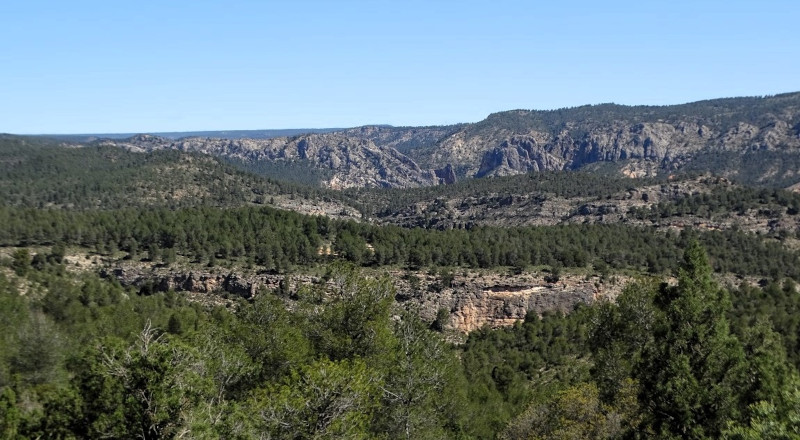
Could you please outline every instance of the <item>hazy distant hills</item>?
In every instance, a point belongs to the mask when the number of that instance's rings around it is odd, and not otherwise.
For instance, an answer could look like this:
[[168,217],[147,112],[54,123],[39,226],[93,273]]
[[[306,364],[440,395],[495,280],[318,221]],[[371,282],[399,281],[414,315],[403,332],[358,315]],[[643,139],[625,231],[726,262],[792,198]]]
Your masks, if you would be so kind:
[[[205,131],[169,132],[154,132],[149,134],[169,139],[178,139],[190,137],[203,137],[233,139],[240,139],[244,138],[257,139],[268,139],[278,137],[284,137],[312,133],[325,133],[344,130],[341,128],[322,128],[320,129],[277,129],[255,130],[239,130]],[[64,134],[46,135],[47,137],[70,142],[90,142],[99,139],[126,139],[137,135],[141,133],[108,133],[104,134]]]
[[278,166],[291,170],[285,175],[303,182],[317,182],[329,188],[372,187],[407,188],[451,183],[462,179],[520,174],[535,171],[570,170],[582,169],[631,177],[667,175],[682,171],[713,172],[735,180],[769,186],[788,187],[800,182],[800,96],[800,92],[764,97],[727,98],[670,106],[628,106],[612,104],[591,105],[550,111],[516,110],[493,114],[478,123],[427,127],[368,126],[348,129],[280,130],[174,133],[93,140],[92,136],[59,139],[90,145],[119,146],[135,152],[174,150],[207,154],[233,161],[253,171],[263,170],[267,175]]

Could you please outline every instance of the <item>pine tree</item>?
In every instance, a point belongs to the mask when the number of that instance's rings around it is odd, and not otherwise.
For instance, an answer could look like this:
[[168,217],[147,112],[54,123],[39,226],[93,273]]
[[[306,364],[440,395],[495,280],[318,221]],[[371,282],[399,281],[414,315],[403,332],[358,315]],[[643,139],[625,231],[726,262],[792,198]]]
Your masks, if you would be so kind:
[[633,374],[640,382],[640,403],[648,414],[646,422],[655,434],[664,438],[699,438],[718,437],[726,422],[739,418],[738,393],[742,374],[746,368],[742,346],[730,332],[725,316],[731,306],[726,293],[711,279],[711,268],[704,251],[697,242],[692,242],[685,252],[683,265],[678,274],[678,286],[664,287],[656,301],[665,314],[665,319],[655,330],[653,344],[645,348],[639,366]]

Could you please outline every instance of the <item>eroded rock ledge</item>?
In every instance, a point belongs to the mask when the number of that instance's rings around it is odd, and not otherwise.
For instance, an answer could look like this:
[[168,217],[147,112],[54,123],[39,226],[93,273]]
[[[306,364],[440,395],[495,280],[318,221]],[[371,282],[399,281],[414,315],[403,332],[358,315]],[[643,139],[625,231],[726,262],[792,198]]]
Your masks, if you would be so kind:
[[[601,298],[615,298],[625,282],[601,282],[600,278],[567,275],[554,282],[545,281],[545,273],[536,274],[526,273],[515,275],[485,272],[463,271],[444,278],[439,274],[399,271],[388,272],[396,288],[395,300],[398,306],[417,311],[425,321],[434,321],[440,309],[449,312],[448,328],[467,333],[487,325],[493,327],[512,325],[530,312],[541,314],[550,311],[570,312],[577,304],[589,304]],[[184,272],[161,267],[121,266],[102,270],[103,276],[116,278],[120,283],[155,292],[171,290],[191,293],[195,299],[204,297],[211,303],[223,293],[249,299],[255,297],[262,289],[275,290],[282,288],[293,292],[299,285],[321,283],[321,278],[308,275],[288,275],[259,273],[241,274],[214,268]],[[369,276],[382,274],[378,272]]]

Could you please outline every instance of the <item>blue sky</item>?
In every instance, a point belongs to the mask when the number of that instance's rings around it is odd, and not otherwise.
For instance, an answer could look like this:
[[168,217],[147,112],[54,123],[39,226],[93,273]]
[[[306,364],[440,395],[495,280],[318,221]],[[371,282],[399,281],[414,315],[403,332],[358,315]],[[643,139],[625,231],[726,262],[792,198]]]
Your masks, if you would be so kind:
[[347,127],[369,124],[429,125],[479,121],[492,112],[519,108],[546,109],[610,102],[625,104],[673,104],[720,97],[763,95],[800,90],[800,1],[770,1],[504,1],[223,1],[6,1],[0,5],[0,133],[101,133],[241,129]]

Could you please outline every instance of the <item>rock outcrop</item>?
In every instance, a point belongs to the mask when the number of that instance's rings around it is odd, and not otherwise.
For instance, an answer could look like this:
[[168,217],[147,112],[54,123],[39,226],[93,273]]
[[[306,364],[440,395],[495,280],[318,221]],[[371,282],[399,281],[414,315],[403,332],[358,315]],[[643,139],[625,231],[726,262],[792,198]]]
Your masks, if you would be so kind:
[[452,183],[458,178],[498,176],[550,170],[572,170],[596,163],[623,163],[618,172],[634,177],[681,170],[701,155],[726,153],[751,154],[766,151],[800,154],[800,92],[769,97],[720,99],[673,106],[624,106],[607,104],[549,111],[516,110],[494,114],[479,123],[437,127],[402,127],[368,126],[332,132],[266,139],[217,139],[194,137],[175,140],[144,135],[122,140],[103,140],[98,143],[116,145],[135,151],[171,149],[223,156],[246,162],[282,161],[326,172],[325,185],[334,188],[363,187],[412,187]]
[[604,105],[547,111],[518,110],[494,114],[479,123],[466,126],[442,139],[433,150],[426,153],[425,162],[434,167],[451,164],[468,176],[484,177],[524,173],[532,171],[577,169],[587,164],[599,162],[639,161],[653,164],[655,169],[665,171],[679,170],[699,153],[728,152],[742,153],[773,150],[800,152],[799,124],[800,120],[800,92],[761,98],[733,98],[662,107]]
[[[442,286],[438,277],[422,274],[412,274],[418,280],[413,286],[402,272],[390,273],[395,285],[397,305],[417,311],[424,320],[433,321],[441,308],[449,312],[448,328],[464,333],[486,326],[495,327],[509,325],[524,319],[528,313],[542,314],[553,311],[570,312],[577,304],[587,304],[602,298],[612,298],[617,295],[622,284],[600,283],[596,277],[588,280],[581,277],[562,276],[560,282],[548,283],[541,275],[525,274],[517,275],[470,273],[455,275],[449,286]],[[184,272],[163,268],[127,265],[101,271],[102,276],[115,278],[123,285],[135,286],[145,293],[171,291],[195,294],[194,298],[214,303],[218,295],[232,295],[251,300],[264,289],[294,291],[300,286],[322,282],[319,278],[307,275],[251,274],[237,274],[209,269]]]
[[329,175],[324,184],[335,189],[354,187],[413,187],[434,185],[440,181],[434,170],[423,170],[411,159],[391,147],[376,144],[370,140],[353,137],[340,133],[323,134],[313,134],[289,138],[257,139],[236,139],[188,138],[175,140],[149,135],[140,135],[124,140],[105,140],[97,142],[102,145],[113,145],[137,152],[144,152],[167,149],[206,154],[238,160],[246,163],[273,162],[280,161],[324,171]]

